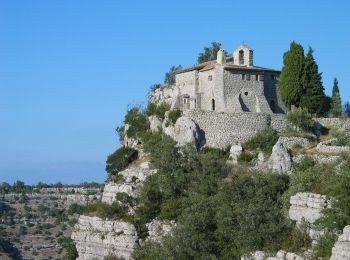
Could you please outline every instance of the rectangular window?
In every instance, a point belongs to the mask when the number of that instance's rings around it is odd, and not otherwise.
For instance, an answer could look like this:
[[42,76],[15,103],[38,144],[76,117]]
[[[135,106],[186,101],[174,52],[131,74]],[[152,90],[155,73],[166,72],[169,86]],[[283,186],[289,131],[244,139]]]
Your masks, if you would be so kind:
[[246,75],[246,80],[250,81],[249,80],[251,79],[251,75],[249,74]]
[[259,79],[260,81],[264,81],[264,75],[259,75]]
[[255,80],[258,81],[259,79],[259,77],[256,73],[255,78]]
[[242,80],[245,80],[245,74],[242,74]]
[[212,75],[208,75],[208,81],[212,81]]
[[277,79],[275,77],[275,75],[271,75],[271,79],[273,80]]

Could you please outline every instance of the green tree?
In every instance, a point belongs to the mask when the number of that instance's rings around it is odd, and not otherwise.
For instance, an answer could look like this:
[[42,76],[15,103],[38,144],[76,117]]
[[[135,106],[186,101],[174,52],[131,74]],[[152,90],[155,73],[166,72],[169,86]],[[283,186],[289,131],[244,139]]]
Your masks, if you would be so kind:
[[342,109],[340,93],[338,85],[338,81],[336,77],[334,80],[332,94],[332,107],[331,112],[334,117],[338,117],[341,115]]
[[181,64],[180,66],[179,64],[176,68],[176,66],[172,66],[169,71],[165,74],[165,78],[164,83],[168,85],[171,85],[175,83],[175,74],[176,70],[178,70],[182,68]]
[[297,108],[292,111],[289,112],[286,116],[287,121],[294,125],[295,126],[297,130],[308,131],[311,129],[314,124],[314,122],[311,115],[306,108]]
[[300,100],[303,93],[302,79],[303,75],[305,60],[303,47],[299,44],[293,41],[290,46],[290,49],[284,53],[283,61],[284,65],[281,72],[280,80],[279,84],[280,88],[280,94],[285,104],[289,106],[294,105],[299,106]]
[[313,56],[313,49],[310,47],[306,56],[304,65],[304,69],[302,79],[302,84],[303,92],[300,101],[300,106],[307,109],[311,114],[323,115],[327,113],[329,109],[329,105],[327,101],[327,98],[324,92],[324,88],[322,84],[322,77],[318,70],[318,66]]
[[208,61],[215,60],[217,57],[217,53],[221,48],[221,43],[217,42],[212,42],[211,47],[204,47],[204,52],[200,53],[197,60],[199,64],[200,63],[206,62]]

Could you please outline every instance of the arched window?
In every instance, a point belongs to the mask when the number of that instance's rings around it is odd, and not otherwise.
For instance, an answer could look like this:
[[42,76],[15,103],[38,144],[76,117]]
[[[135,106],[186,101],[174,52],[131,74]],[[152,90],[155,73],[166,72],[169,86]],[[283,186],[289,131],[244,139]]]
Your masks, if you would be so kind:
[[244,64],[244,52],[245,51],[241,50],[239,52],[239,64],[242,65]]
[[212,99],[212,109],[214,112],[215,108],[215,101],[216,100]]

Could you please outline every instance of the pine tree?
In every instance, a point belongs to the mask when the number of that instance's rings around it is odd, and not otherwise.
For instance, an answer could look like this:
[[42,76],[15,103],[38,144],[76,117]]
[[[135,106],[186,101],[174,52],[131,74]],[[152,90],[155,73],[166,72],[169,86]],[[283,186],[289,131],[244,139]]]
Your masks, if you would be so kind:
[[338,81],[336,77],[334,80],[332,94],[332,107],[331,112],[334,117],[338,117],[341,115],[342,109],[340,93],[338,85]]
[[324,115],[328,112],[329,108],[328,99],[324,92],[324,88],[322,82],[322,77],[318,70],[318,66],[313,56],[313,51],[311,47],[310,47],[305,59],[304,68],[302,78],[302,89],[303,87],[302,95],[300,101],[300,106],[307,109],[311,114]]
[[293,41],[290,46],[290,50],[284,53],[283,61],[284,65],[281,72],[280,80],[279,84],[280,94],[285,104],[289,106],[294,105],[299,106],[300,100],[303,92],[302,79],[305,60],[304,55],[304,51],[303,47],[299,44]]
[[[217,58],[217,53],[221,48],[221,43],[217,42],[212,42],[211,47],[204,47],[204,52],[199,54],[198,59],[197,58],[198,63],[201,63],[209,61],[214,60]],[[226,54],[227,56],[227,51]]]

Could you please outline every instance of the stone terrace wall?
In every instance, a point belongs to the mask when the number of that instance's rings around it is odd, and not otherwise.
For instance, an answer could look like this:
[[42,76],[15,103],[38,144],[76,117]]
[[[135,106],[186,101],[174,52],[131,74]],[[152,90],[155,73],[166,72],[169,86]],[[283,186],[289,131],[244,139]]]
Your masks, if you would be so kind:
[[323,126],[327,128],[333,128],[331,127],[341,128],[350,127],[350,118],[314,118],[314,120],[321,124]]
[[224,148],[238,142],[245,142],[255,135],[258,131],[270,126],[278,131],[282,131],[286,127],[286,123],[282,117],[263,113],[250,113],[246,112],[242,113],[224,113],[213,111],[191,110],[184,111],[184,116],[188,117],[194,121],[204,133],[207,145],[211,147]]

